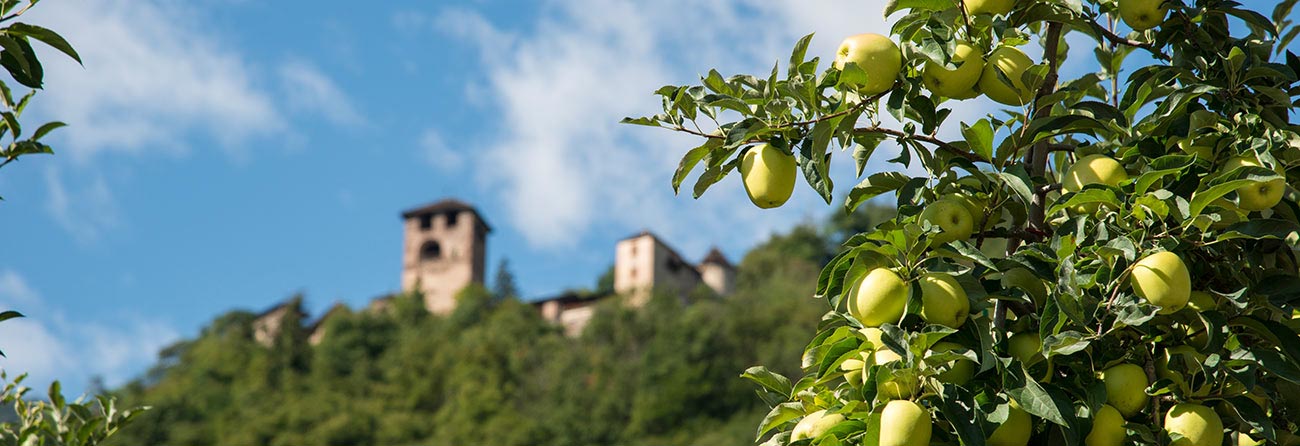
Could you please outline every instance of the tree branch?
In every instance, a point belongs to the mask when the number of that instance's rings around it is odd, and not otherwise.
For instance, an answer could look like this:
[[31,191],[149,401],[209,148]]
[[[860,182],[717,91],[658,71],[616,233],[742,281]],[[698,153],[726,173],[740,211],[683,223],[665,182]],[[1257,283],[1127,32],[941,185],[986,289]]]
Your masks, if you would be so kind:
[[33,6],[36,2],[29,2],[28,4],[19,10],[9,15],[0,18],[0,22],[5,22],[16,18],[22,15]]
[[1105,28],[1095,22],[1092,21],[1093,29],[1101,36],[1112,43],[1120,45],[1124,45],[1143,49],[1149,52],[1158,59],[1165,61],[1171,60],[1171,57],[1150,43],[1137,41],[1120,36]]
[[877,126],[868,127],[855,128],[853,133],[877,133],[902,138],[912,139],[934,145],[939,148],[949,151],[961,157],[974,162],[988,162],[977,155],[968,151],[963,150],[947,142],[932,136],[919,134],[911,134],[896,130]]
[[[1048,63],[1048,70],[1038,91],[1033,101],[1034,108],[1029,121],[1036,119],[1050,112],[1052,104],[1044,103],[1043,99],[1052,94],[1055,90],[1059,75],[1058,71],[1059,67],[1058,52],[1062,32],[1063,24],[1058,22],[1050,22],[1046,32],[1044,48],[1044,57]],[[1034,145],[1028,158],[1029,173],[1031,177],[1044,176],[1050,145],[1049,141],[1040,141]],[[1044,226],[1046,193],[1035,191],[1030,208],[1029,227],[1041,231]]]

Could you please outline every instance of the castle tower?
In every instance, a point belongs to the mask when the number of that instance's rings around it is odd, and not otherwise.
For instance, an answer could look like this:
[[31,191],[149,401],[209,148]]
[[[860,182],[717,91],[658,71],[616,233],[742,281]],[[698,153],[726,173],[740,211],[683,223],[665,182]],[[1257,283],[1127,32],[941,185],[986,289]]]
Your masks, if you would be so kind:
[[426,306],[431,313],[442,314],[451,312],[455,306],[455,296],[463,288],[473,283],[482,284],[484,280],[486,253],[486,236],[492,229],[472,206],[453,199],[445,199],[434,203],[401,213],[404,223],[404,237],[401,285],[403,290],[412,290],[418,284],[423,292]]
[[720,250],[714,246],[698,266],[698,270],[703,281],[719,295],[724,296],[731,294],[734,290],[736,270]]
[[701,281],[700,273],[674,250],[650,232],[643,232],[618,242],[616,246],[615,261],[614,288],[616,293],[629,297],[629,303],[634,306],[640,306],[648,300],[652,289],[665,292],[684,294],[693,290]]

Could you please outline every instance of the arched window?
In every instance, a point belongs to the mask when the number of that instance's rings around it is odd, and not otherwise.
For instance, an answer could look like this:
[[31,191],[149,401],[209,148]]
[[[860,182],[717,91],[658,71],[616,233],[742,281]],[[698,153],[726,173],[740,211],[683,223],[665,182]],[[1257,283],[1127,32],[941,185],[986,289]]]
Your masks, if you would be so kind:
[[441,251],[441,247],[437,241],[429,241],[422,245],[420,252],[420,260],[435,260],[441,258],[442,253]]

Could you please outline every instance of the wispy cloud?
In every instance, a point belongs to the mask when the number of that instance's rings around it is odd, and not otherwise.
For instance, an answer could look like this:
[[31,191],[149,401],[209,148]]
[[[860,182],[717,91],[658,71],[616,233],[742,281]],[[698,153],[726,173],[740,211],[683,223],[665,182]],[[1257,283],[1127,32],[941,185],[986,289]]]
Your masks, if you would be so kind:
[[335,125],[350,127],[361,127],[367,125],[367,121],[357,110],[355,106],[342,89],[331,79],[314,66],[302,61],[291,61],[280,66],[279,71],[288,105],[294,112],[319,114]]
[[[698,74],[714,66],[724,73],[768,71],[774,61],[784,60],[793,42],[806,33],[818,32],[809,55],[821,55],[825,64],[842,37],[863,32],[886,32],[881,3],[848,1],[778,1],[737,0],[701,3],[682,0],[643,2],[615,0],[580,0],[548,3],[544,14],[523,33],[503,31],[472,10],[449,8],[430,22],[441,32],[478,48],[487,78],[485,86],[468,85],[467,90],[487,93],[487,114],[500,117],[501,128],[492,130],[471,169],[506,205],[509,220],[534,246],[555,248],[573,245],[591,228],[652,228],[694,252],[716,242],[744,245],[811,215],[825,214],[827,206],[803,185],[791,203],[778,211],[760,211],[748,203],[737,180],[728,179],[699,201],[673,196],[667,180],[692,139],[662,131],[617,125],[619,118],[655,113],[659,101],[649,93],[665,83],[696,83]],[[838,184],[840,193],[852,184]],[[409,17],[394,22],[410,24]]]
[[137,370],[139,365],[153,360],[158,350],[179,338],[178,333],[167,323],[138,315],[127,315],[117,318],[117,324],[111,325],[96,321],[74,319],[51,305],[17,272],[11,269],[1,269],[0,274],[0,309],[21,311],[27,317],[0,322],[0,349],[7,355],[0,359],[0,368],[12,376],[21,373],[29,373],[27,384],[39,389],[57,378],[75,393],[88,384],[93,377],[101,377],[110,387],[122,384]]
[[47,61],[47,88],[34,104],[41,116],[66,121],[77,130],[58,133],[65,152],[83,162],[100,151],[142,152],[163,150],[186,151],[185,137],[199,133],[219,141],[232,151],[249,138],[284,129],[285,123],[264,86],[255,81],[246,59],[204,28],[183,3],[140,0],[67,0],[45,3],[33,10],[34,20],[60,32],[77,48],[86,64],[83,68],[49,50],[43,52]]
[[46,170],[45,180],[49,196],[46,202],[46,209],[57,224],[69,233],[80,243],[89,243],[98,240],[104,232],[118,226],[121,221],[120,212],[113,195],[104,177],[100,174],[93,172],[85,172],[86,177],[79,177],[73,182],[65,181],[59,167],[51,167]]

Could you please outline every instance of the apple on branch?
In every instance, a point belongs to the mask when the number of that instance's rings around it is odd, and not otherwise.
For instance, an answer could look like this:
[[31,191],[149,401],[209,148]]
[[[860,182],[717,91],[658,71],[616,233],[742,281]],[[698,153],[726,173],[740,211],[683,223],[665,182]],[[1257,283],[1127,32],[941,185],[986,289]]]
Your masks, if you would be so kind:
[[902,53],[899,47],[887,37],[879,34],[866,33],[848,37],[839,45],[833,65],[840,71],[840,84],[857,89],[858,93],[864,96],[875,96],[891,89],[903,68]]
[[779,207],[789,199],[793,191],[797,169],[793,156],[785,153],[769,144],[764,143],[750,148],[745,153],[740,166],[741,177],[746,190],[752,202],[757,206],[765,209]]

